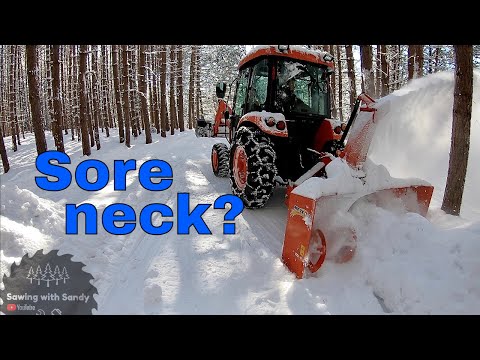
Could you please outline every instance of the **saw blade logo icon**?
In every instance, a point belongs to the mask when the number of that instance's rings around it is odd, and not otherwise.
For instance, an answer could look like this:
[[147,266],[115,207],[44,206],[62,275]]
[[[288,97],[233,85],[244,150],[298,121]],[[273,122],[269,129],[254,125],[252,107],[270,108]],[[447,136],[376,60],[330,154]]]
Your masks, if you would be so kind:
[[97,303],[93,296],[98,293],[96,287],[91,284],[93,276],[83,270],[85,264],[70,260],[74,255],[66,254],[59,256],[57,249],[43,255],[43,250],[39,250],[31,258],[26,253],[22,258],[19,265],[12,263],[9,277],[5,273],[2,280],[4,287],[0,292],[0,297],[3,303],[0,307],[2,313],[8,315],[91,315],[93,308],[97,309]]

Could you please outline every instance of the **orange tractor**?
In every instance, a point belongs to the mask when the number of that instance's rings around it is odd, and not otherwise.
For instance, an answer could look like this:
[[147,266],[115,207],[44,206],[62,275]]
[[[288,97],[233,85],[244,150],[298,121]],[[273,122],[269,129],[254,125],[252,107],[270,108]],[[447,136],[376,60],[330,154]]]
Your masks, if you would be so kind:
[[230,144],[218,143],[213,146],[211,156],[213,173],[220,177],[230,177],[232,193],[241,198],[248,209],[261,208],[268,202],[276,186],[286,186],[286,202],[288,214],[282,257],[283,262],[299,278],[304,277],[307,268],[311,274],[320,268],[329,252],[334,261],[347,262],[355,254],[357,235],[350,210],[361,201],[372,202],[380,206],[400,205],[403,210],[426,215],[434,188],[427,182],[416,179],[393,179],[383,167],[367,161],[367,153],[377,125],[388,110],[388,103],[381,106],[366,94],[359,95],[347,123],[331,119],[329,76],[334,73],[333,57],[328,53],[285,45],[257,47],[240,61],[238,78],[234,82],[233,105],[230,109],[224,99],[227,85],[219,82],[216,89],[219,104],[211,136],[224,135]]

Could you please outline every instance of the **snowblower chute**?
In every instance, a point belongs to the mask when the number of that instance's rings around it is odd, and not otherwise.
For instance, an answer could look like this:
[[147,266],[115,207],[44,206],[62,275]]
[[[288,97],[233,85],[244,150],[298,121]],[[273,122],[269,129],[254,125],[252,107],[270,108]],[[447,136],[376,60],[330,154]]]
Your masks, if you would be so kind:
[[[428,210],[434,188],[427,182],[417,179],[400,179],[392,178],[383,166],[374,164],[367,159],[367,154],[378,123],[388,112],[388,103],[383,102],[379,107],[370,96],[362,94],[358,98],[336,154],[324,157],[310,173],[316,173],[324,166],[327,177],[302,176],[289,191],[287,200],[288,210],[288,217],[282,255],[282,260],[290,270],[299,278],[304,278],[306,268],[312,273],[318,270],[326,258],[342,263],[350,260],[355,253],[357,236],[354,218],[350,211],[360,201],[372,202],[379,206],[397,210],[413,212],[425,216]],[[348,132],[348,140],[344,148],[342,143]]]

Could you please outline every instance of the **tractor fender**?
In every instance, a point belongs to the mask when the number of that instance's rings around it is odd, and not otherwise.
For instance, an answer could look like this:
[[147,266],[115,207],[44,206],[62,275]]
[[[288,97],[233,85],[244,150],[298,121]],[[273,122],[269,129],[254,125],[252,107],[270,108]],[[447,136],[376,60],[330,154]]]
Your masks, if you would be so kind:
[[[244,115],[240,119],[238,123],[238,127],[247,125],[252,124],[256,126],[260,130],[264,133],[270,135],[280,137],[288,137],[287,121],[286,121],[284,116],[280,113],[271,113],[263,111],[264,112],[251,112]],[[267,122],[271,124],[271,126],[267,125]]]
[[336,140],[341,140],[341,133],[337,134],[334,130],[337,125],[333,119],[326,119],[322,121],[315,134],[313,148],[318,152],[324,151],[324,147],[329,141]]

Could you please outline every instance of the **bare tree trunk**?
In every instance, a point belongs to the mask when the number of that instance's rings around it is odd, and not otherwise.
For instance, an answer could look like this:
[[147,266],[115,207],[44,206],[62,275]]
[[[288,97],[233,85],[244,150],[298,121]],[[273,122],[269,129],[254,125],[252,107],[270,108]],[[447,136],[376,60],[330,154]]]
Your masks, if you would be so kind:
[[422,77],[423,75],[423,64],[424,60],[423,51],[423,45],[409,45],[408,50],[408,80],[411,80],[415,78]]
[[[73,142],[75,133],[74,129],[79,127],[76,126],[77,122],[77,108],[78,104],[77,100],[76,91],[78,87],[76,82],[78,78],[76,74],[75,45],[70,45],[69,70],[70,84],[69,88],[70,92],[70,109],[71,131],[71,139]],[[77,134],[78,138],[79,136],[78,132]]]
[[12,148],[15,153],[17,150],[17,140],[15,128],[15,76],[14,78],[15,71],[14,67],[15,63],[15,57],[16,45],[10,45],[10,78],[9,85],[10,107],[10,122],[12,142]]
[[353,107],[357,97],[356,88],[355,74],[354,65],[354,60],[352,48],[352,45],[345,45],[346,54],[347,60],[347,65],[349,81],[350,87],[349,85],[350,99],[350,108],[352,112],[353,108]]
[[66,46],[60,46],[60,59],[61,87],[61,91],[63,95],[62,107],[63,121],[63,125],[64,135],[68,135],[68,129],[71,124],[71,106],[69,96],[69,85],[70,79],[68,71],[69,68],[68,63],[67,53]]
[[140,77],[139,81],[140,93],[141,100],[143,112],[143,123],[145,131],[146,139],[146,144],[152,143],[152,139],[150,127],[150,120],[147,101],[147,93],[146,64],[146,45],[140,45]]
[[100,110],[99,99],[100,93],[98,89],[98,75],[97,56],[98,49],[97,45],[92,45],[92,74],[91,78],[92,86],[91,85],[92,90],[91,92],[93,113],[94,123],[94,133],[95,143],[98,151],[101,147],[99,135],[100,114]]
[[442,206],[442,210],[451,215],[459,215],[461,208],[468,162],[470,143],[470,137],[472,106],[473,84],[473,45],[455,45],[455,57],[456,61],[454,95],[452,134],[452,138],[449,162],[449,168]]
[[376,45],[376,66],[375,75],[376,79],[375,92],[376,97],[379,98],[381,95],[381,56],[380,45]]
[[200,49],[201,48],[197,47],[196,56],[196,69],[195,84],[196,93],[195,108],[195,118],[199,118],[201,113],[200,109],[201,107],[200,105],[201,101],[200,80]]
[[0,155],[2,160],[3,170],[4,168],[4,173],[6,173],[9,171],[10,167],[8,159],[7,153],[4,142],[2,130],[0,125]]
[[[0,46],[0,104],[0,119],[4,118],[3,92],[4,84],[3,80],[4,76],[4,50],[3,46]],[[0,129],[0,154],[4,171],[5,174],[10,170],[10,166],[4,141],[3,136],[4,136],[3,131],[3,121],[0,121],[1,124]]]
[[63,134],[62,130],[63,120],[62,107],[60,95],[60,75],[59,52],[59,46],[54,44],[51,48],[51,56],[53,92],[53,98],[54,120],[52,124],[53,135],[57,151],[65,152],[63,138]]
[[409,81],[413,79],[414,77],[414,71],[415,55],[416,49],[415,45],[408,45],[408,79]]
[[128,80],[129,86],[128,97],[130,101],[130,116],[132,132],[133,137],[136,139],[141,131],[139,128],[138,111],[137,113],[135,99],[136,95],[136,91],[134,79],[135,79],[135,50],[133,46],[131,49],[127,51],[128,59]]
[[130,147],[130,113],[128,93],[129,89],[128,68],[127,46],[123,44],[122,49],[122,59],[123,65],[122,63],[123,71],[123,101],[125,120],[125,135],[126,137],[125,142],[127,147]]
[[78,81],[80,93],[80,115],[79,113],[81,132],[83,155],[90,156],[91,152],[91,147],[89,141],[88,127],[87,122],[88,122],[87,111],[87,84],[86,80],[87,66],[87,53],[88,49],[87,45],[80,45],[80,60],[79,77]]
[[[17,128],[18,142],[20,146],[20,131],[22,134],[22,138],[25,139],[24,131],[26,120],[28,117],[27,104],[26,93],[27,95],[26,86],[26,79],[23,65],[24,61],[21,60],[25,58],[23,55],[22,50],[23,46],[18,46],[16,56],[16,74],[17,82],[16,80],[17,89],[16,91],[18,95],[19,99],[17,102],[17,123],[16,121]],[[1,114],[0,117],[1,120]]]
[[160,116],[159,112],[158,89],[158,85],[157,87],[158,81],[157,77],[158,71],[157,72],[158,66],[157,56],[155,56],[156,50],[152,44],[150,51],[150,57],[149,55],[150,63],[150,72],[151,76],[148,77],[152,80],[148,82],[150,85],[151,113],[154,118],[154,122],[157,135],[160,133]]
[[340,120],[343,121],[343,89],[342,68],[342,61],[341,56],[340,45],[337,45],[336,48],[338,63],[338,95],[339,93],[338,100],[339,98],[338,104],[338,108]]
[[361,45],[360,48],[361,60],[362,76],[364,80],[365,84],[365,92],[373,97],[375,93],[374,75],[373,71],[372,56],[372,49],[371,45]]
[[170,99],[169,103],[170,107],[170,127],[171,135],[174,135],[174,131],[176,120],[176,115],[175,92],[175,45],[170,45],[170,85],[169,83],[170,89]]
[[416,72],[416,77],[418,78],[423,76],[424,58],[423,49],[423,45],[417,45],[417,52],[416,50],[417,57],[415,70]]
[[118,125],[119,133],[119,140],[122,144],[125,140],[125,135],[123,115],[122,111],[121,96],[120,78],[119,67],[119,46],[114,44],[113,49],[113,65],[115,96],[117,108]]
[[179,45],[177,55],[177,74],[178,96],[178,121],[180,132],[182,132],[185,130],[184,117],[183,90],[183,52],[182,45]]
[[160,73],[159,64],[159,56],[157,56],[156,51],[158,51],[159,47],[157,47],[152,55],[152,64],[153,68],[152,87],[153,88],[152,95],[153,100],[152,101],[152,105],[154,109],[155,121],[155,127],[158,135],[161,131],[161,110],[160,103],[161,105],[160,94],[161,90],[159,86],[160,82],[159,78],[161,77]]
[[87,50],[87,69],[85,82],[86,88],[86,100],[87,122],[87,127],[90,138],[90,145],[91,147],[95,146],[95,139],[93,127],[94,118],[93,113],[92,99],[92,95],[89,78],[88,79],[89,69],[88,60],[89,54],[89,50]]
[[387,95],[389,91],[389,86],[388,67],[387,52],[386,45],[381,45],[381,64],[382,78],[381,95],[382,97]]
[[47,145],[41,116],[40,99],[39,86],[36,75],[38,66],[36,45],[26,45],[26,58],[29,89],[29,100],[31,109],[33,130],[34,130],[37,153],[39,155],[47,150]]
[[112,124],[110,107],[109,96],[110,91],[109,87],[108,72],[108,65],[107,48],[106,44],[101,46],[102,54],[102,73],[101,80],[102,86],[101,84],[102,92],[102,112],[103,124],[106,133],[106,137],[109,137],[109,128]]
[[53,131],[53,127],[52,122],[55,121],[54,115],[53,96],[53,89],[52,64],[51,54],[52,52],[52,45],[46,45],[45,48],[45,71],[46,77],[44,85],[46,86],[45,109],[46,109],[45,113],[48,114],[47,129],[49,128]]
[[428,72],[429,74],[433,73],[433,49],[432,45],[428,45]]
[[[336,98],[336,78],[335,71],[334,73],[330,75],[331,93],[331,109],[332,117],[335,118],[337,117]],[[334,52],[334,45],[329,45],[330,54],[335,57]]]
[[[15,99],[14,108],[15,108],[14,113],[15,131],[18,145],[21,145],[20,137],[19,124],[19,120],[20,109],[19,102],[21,98],[16,88],[18,87],[18,81],[19,77],[17,76],[15,77],[14,86]],[[15,74],[18,74],[18,61],[17,61],[19,50],[19,46],[15,46],[14,60],[15,70]]]
[[195,50],[195,45],[192,45],[191,48],[190,69],[189,90],[189,112],[188,117],[189,119],[188,128],[191,129],[193,128],[194,118],[194,80],[195,72],[194,74],[195,66],[195,61],[196,57]]
[[166,137],[167,126],[166,101],[166,53],[167,49],[166,45],[160,46],[161,56],[161,74],[160,78],[161,98],[161,103],[160,107],[161,115],[160,119],[161,121],[161,137]]
[[390,89],[391,93],[394,89],[395,91],[398,85],[397,83],[398,79],[398,62],[400,54],[397,50],[397,45],[392,45],[391,48],[391,60],[392,70],[390,74],[391,80],[391,85]]
[[435,56],[435,70],[434,70],[435,72],[439,71],[439,57],[441,49],[440,46],[438,46],[436,47]]

